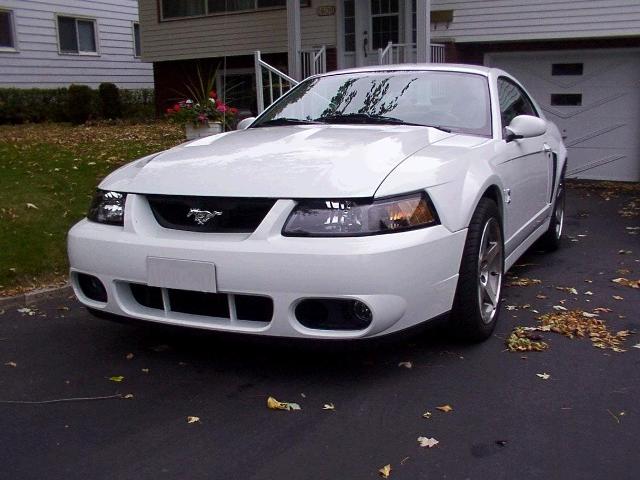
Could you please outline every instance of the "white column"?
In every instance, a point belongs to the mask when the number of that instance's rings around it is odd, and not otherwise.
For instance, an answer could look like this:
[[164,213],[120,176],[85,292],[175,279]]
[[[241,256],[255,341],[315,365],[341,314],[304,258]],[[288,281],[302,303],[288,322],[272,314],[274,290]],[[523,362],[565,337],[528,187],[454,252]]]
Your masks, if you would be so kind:
[[417,27],[416,50],[418,63],[429,63],[431,59],[430,36],[431,24],[430,20],[431,0],[417,0],[416,9]]
[[413,38],[412,25],[413,15],[412,0],[404,0],[404,16],[403,20],[404,30],[404,38],[400,41],[407,44],[404,48],[403,59],[403,63],[413,63],[412,52],[413,48],[411,44],[413,43]]
[[287,12],[288,52],[288,75],[297,80],[301,80],[301,39],[300,16],[300,0],[287,0],[286,5]]

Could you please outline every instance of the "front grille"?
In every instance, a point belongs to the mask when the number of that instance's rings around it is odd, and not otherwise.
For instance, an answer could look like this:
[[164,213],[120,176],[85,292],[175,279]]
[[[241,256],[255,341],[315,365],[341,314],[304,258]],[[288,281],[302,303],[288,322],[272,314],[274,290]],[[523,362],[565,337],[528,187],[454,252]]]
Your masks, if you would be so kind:
[[275,203],[275,199],[255,198],[169,196],[162,195],[148,195],[147,198],[156,221],[164,228],[208,233],[250,233],[255,230]]
[[[218,293],[208,293],[176,289],[166,289],[166,297],[168,301],[166,307],[168,312],[174,312],[213,318],[267,323],[271,321],[273,314],[273,301],[270,297],[254,295]],[[143,307],[164,311],[165,305],[161,288],[141,284],[129,283],[129,287],[133,300]]]

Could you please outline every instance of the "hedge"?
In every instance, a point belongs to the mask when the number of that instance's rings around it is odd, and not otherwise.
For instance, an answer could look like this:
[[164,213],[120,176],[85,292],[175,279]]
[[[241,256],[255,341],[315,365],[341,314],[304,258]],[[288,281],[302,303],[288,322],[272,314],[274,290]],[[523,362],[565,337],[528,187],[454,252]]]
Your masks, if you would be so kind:
[[[155,118],[154,93],[153,89],[120,90],[112,84],[101,84],[101,90],[95,90],[79,85],[73,85],[68,88],[44,89],[32,89],[0,88],[0,124],[55,122],[65,122],[82,123],[88,120],[116,118],[128,119],[141,121]],[[119,98],[119,105],[111,104],[114,98]]]

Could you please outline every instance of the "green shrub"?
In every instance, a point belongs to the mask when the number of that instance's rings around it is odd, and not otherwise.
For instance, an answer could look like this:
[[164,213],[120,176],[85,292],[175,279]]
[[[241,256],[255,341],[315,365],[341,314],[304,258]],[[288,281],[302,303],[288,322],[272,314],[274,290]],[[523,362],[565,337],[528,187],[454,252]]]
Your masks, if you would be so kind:
[[[43,122],[67,122],[82,123],[88,119],[113,118],[110,112],[102,112],[102,97],[98,90],[92,90],[85,86],[74,85],[69,88],[43,89],[32,89],[0,88],[0,124],[38,123]],[[154,93],[153,89],[138,89],[136,90],[119,90],[121,117],[128,120],[143,121],[154,119],[155,115]]]
[[114,83],[101,83],[98,90],[100,101],[100,111],[103,119],[114,119],[121,118],[122,114],[122,108],[119,89]]
[[85,85],[71,85],[68,89],[67,116],[72,123],[77,125],[82,124],[94,116],[95,92],[89,87]]
[[47,121],[60,122],[68,121],[66,105],[68,92],[66,88],[50,89],[32,89],[0,88],[0,124],[11,123],[22,123],[29,122],[34,123]]

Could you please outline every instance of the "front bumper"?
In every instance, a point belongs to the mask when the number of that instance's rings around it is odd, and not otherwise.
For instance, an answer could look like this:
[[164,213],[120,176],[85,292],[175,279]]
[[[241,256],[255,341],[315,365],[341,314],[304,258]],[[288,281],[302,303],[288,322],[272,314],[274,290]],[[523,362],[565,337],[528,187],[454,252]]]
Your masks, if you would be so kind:
[[[280,199],[252,234],[206,234],[166,229],[157,225],[144,196],[130,194],[127,199],[124,228],[104,225],[82,220],[67,235],[72,284],[78,299],[88,307],[116,315],[174,325],[276,336],[337,339],[371,337],[402,330],[438,316],[451,309],[467,230],[451,232],[441,225],[413,231],[365,237],[337,238],[306,238],[284,237],[279,233],[295,202]],[[128,290],[128,283],[147,284],[149,280],[148,257],[214,263],[216,291],[234,295],[259,295],[273,299],[273,316],[270,322],[250,322],[146,308],[135,301]],[[294,308],[302,298],[358,299],[371,309],[373,320],[367,329],[354,331],[309,329],[297,321]],[[107,291],[107,302],[96,302],[86,297],[78,285],[77,273],[91,274],[101,280]]]

